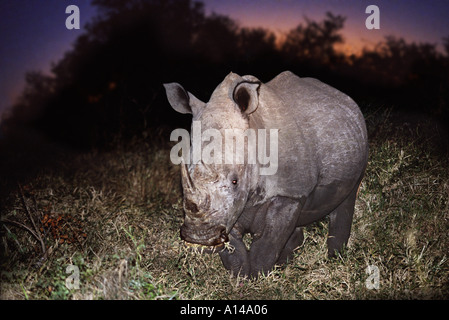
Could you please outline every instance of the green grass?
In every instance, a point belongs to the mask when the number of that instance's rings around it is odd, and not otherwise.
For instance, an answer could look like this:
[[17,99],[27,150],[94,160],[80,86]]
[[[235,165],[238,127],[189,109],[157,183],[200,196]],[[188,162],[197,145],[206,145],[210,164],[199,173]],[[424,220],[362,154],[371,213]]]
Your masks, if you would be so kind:
[[[222,265],[218,255],[202,255],[186,250],[179,239],[179,229],[183,219],[179,168],[169,161],[169,147],[153,147],[140,138],[127,146],[109,152],[81,155],[64,164],[64,170],[42,173],[11,195],[12,200],[2,214],[2,219],[18,222],[40,234],[47,251],[47,257],[43,259],[40,241],[23,227],[7,223],[0,224],[2,253],[1,272],[1,299],[8,299],[416,299],[447,298],[449,294],[449,265],[448,261],[449,233],[449,176],[447,159],[436,155],[430,143],[429,124],[424,122],[413,128],[395,125],[388,113],[378,111],[366,116],[370,138],[370,156],[367,171],[359,192],[349,246],[335,259],[329,260],[326,256],[327,220],[320,221],[306,228],[304,244],[297,249],[292,261],[255,280],[232,278]],[[78,219],[63,218],[60,223],[60,233],[78,234],[78,239],[70,243],[55,239],[48,228],[40,231],[45,214],[52,216],[74,217]],[[79,289],[67,289],[66,284],[68,264],[79,267]],[[379,289],[367,289],[367,265],[375,265],[379,271]],[[35,221],[38,231],[34,230],[30,217]]]

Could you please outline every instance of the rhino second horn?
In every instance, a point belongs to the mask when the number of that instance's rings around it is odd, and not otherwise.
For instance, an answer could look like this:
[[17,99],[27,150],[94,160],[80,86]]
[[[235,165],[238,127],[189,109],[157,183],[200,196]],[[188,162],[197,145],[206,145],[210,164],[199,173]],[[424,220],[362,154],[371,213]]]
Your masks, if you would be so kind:
[[202,159],[200,163],[201,165],[202,171],[205,175],[214,179],[217,179],[218,177],[218,173],[213,170],[212,169],[209,164],[204,163]]

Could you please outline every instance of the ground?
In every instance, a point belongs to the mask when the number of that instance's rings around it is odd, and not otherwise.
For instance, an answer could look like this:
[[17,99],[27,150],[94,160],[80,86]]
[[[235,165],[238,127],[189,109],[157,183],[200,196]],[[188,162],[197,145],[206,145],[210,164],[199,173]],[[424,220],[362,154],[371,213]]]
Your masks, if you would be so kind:
[[328,259],[326,246],[327,224],[326,218],[306,228],[304,244],[297,249],[292,261],[255,280],[231,277],[224,268],[218,255],[203,255],[187,250],[180,241],[179,230],[183,220],[179,167],[169,161],[170,146],[150,144],[151,137],[139,138],[106,152],[91,152],[73,157],[57,169],[39,172],[31,180],[17,183],[17,187],[11,191],[1,217],[1,299],[387,299],[435,299],[449,297],[449,266],[447,249],[449,245],[449,177],[447,157],[436,151],[433,123],[424,119],[418,123],[398,125],[388,110],[378,109],[365,113],[370,139],[370,156],[367,170],[358,195],[351,237],[347,248],[336,259]]

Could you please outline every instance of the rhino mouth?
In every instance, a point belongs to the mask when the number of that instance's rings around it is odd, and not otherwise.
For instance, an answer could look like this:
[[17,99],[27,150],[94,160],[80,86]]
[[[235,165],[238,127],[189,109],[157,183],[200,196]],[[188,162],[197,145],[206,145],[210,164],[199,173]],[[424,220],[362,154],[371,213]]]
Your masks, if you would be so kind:
[[203,253],[212,253],[219,252],[226,247],[224,246],[229,240],[228,236],[224,227],[210,228],[204,231],[198,228],[193,229],[188,227],[184,224],[181,228],[181,238],[186,246],[195,251]]
[[184,240],[183,242],[186,247],[194,252],[201,253],[201,254],[205,253],[210,254],[218,253],[225,249],[225,244],[222,244],[214,246],[208,246],[194,243],[188,242]]

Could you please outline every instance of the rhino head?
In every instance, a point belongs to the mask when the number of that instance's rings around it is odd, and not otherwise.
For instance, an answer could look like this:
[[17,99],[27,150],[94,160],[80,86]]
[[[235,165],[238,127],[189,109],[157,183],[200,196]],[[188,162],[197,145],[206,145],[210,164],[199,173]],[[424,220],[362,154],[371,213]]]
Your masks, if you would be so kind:
[[[191,134],[190,163],[181,163],[183,194],[183,203],[185,219],[181,229],[181,237],[186,243],[205,248],[209,252],[221,248],[229,240],[228,236],[244,208],[250,192],[256,180],[257,170],[254,164],[242,163],[226,163],[225,152],[214,154],[215,163],[207,163],[202,160],[194,162],[194,153],[206,147],[208,143],[207,139],[197,139]],[[250,76],[241,77],[231,72],[214,91],[209,101],[205,104],[177,83],[164,84],[169,102],[177,112],[193,115],[193,123],[201,123],[201,132],[212,129],[221,134],[214,135],[211,139],[222,139],[221,144],[225,150],[225,131],[230,129],[244,131],[249,128],[248,115],[257,109],[259,102],[258,92],[260,83],[256,78]]]

